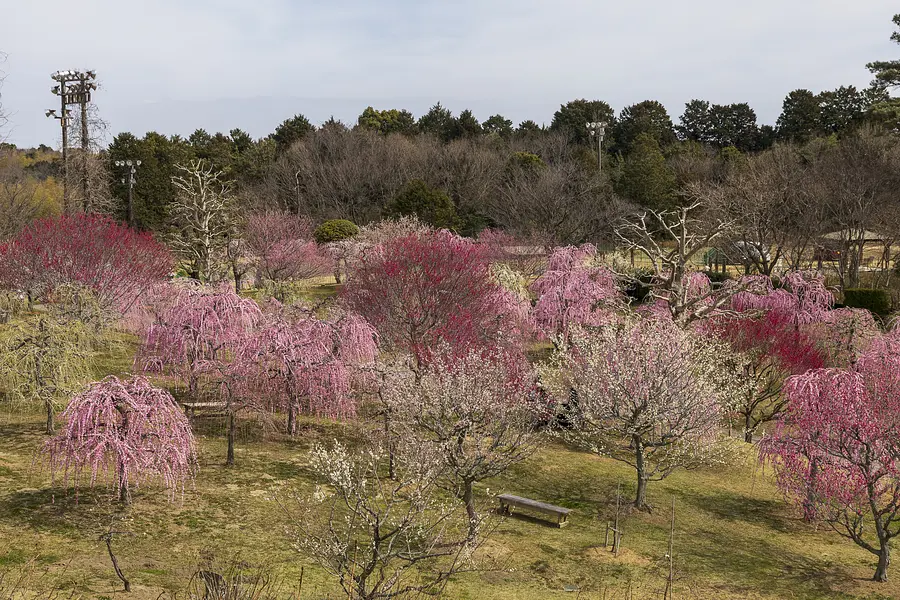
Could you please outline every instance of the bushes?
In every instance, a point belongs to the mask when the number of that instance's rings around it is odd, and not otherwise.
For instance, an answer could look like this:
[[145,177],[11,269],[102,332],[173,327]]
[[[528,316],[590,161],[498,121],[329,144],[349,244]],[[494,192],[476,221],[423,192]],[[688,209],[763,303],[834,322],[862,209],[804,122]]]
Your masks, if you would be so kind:
[[846,307],[866,309],[875,314],[884,315],[891,311],[891,298],[888,291],[883,289],[849,288],[844,290],[844,304]]
[[344,240],[356,236],[359,232],[359,228],[351,221],[344,219],[333,219],[324,222],[315,230],[314,237],[317,243],[322,244]]

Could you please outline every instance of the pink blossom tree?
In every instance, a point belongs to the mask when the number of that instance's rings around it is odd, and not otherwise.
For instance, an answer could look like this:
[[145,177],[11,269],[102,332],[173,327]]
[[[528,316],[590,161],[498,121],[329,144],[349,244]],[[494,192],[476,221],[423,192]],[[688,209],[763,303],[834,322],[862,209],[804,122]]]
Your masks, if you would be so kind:
[[890,543],[900,532],[900,389],[900,355],[895,348],[883,346],[863,355],[854,367],[849,369],[816,369],[790,378],[784,388],[790,404],[772,436],[764,440],[762,457],[774,464],[778,483],[786,496],[802,508],[807,519],[822,519],[839,533],[878,557],[874,580],[886,581],[890,557]]
[[204,375],[216,372],[218,362],[230,360],[234,353],[245,341],[248,332],[258,324],[261,318],[261,312],[254,300],[241,298],[231,288],[208,289],[191,287],[181,289],[172,303],[146,331],[136,360],[139,367],[147,371],[172,373],[184,384],[192,397],[196,397],[201,379]]
[[62,416],[66,423],[60,434],[45,443],[43,450],[48,456],[53,474],[62,472],[66,481],[71,480],[77,489],[86,477],[92,488],[102,474],[112,475],[112,483],[121,502],[130,503],[132,488],[150,479],[159,480],[169,491],[172,498],[193,478],[197,467],[196,446],[188,420],[169,393],[153,386],[145,378],[137,377],[123,381],[115,377],[110,377],[93,384],[84,392],[73,397]]
[[374,362],[377,352],[376,333],[359,315],[347,313],[330,320],[318,319],[312,316],[292,321],[279,314],[273,315],[247,342],[236,359],[233,367],[236,373],[254,393],[268,402],[271,409],[285,409],[288,416],[288,433],[293,436],[296,431],[296,418],[297,413],[332,418],[346,418],[356,415],[356,400],[351,392],[353,382],[360,366]]
[[290,213],[278,211],[270,211],[251,215],[247,218],[245,228],[245,240],[250,253],[257,258],[255,262],[258,275],[273,286],[275,297],[283,301],[285,292],[284,286],[288,281],[305,279],[331,273],[333,268],[333,259],[320,250],[313,238],[313,226],[308,219]]
[[605,267],[590,264],[596,257],[596,248],[589,243],[579,247],[564,247],[555,249],[549,259],[547,269],[530,287],[539,295],[533,311],[535,321],[545,334],[561,335],[564,339],[568,337],[571,326],[599,326],[610,323],[614,317],[612,313],[624,305],[615,274]]
[[396,238],[367,251],[352,265],[351,274],[342,295],[343,304],[359,314],[375,327],[382,342],[391,348],[412,353],[419,367],[428,361],[432,349],[443,343],[464,354],[468,348],[502,344],[517,345],[522,343],[527,326],[522,317],[526,312],[521,301],[493,280],[484,247],[445,231]]
[[13,239],[0,245],[0,288],[25,291],[31,300],[46,300],[59,286],[76,284],[89,289],[104,308],[124,313],[150,288],[167,277],[173,267],[173,259],[166,248],[154,240],[150,234],[138,232],[107,217],[94,214],[77,214],[36,220],[28,225]]
[[536,448],[536,426],[542,406],[537,395],[534,374],[523,355],[490,350],[474,350],[459,359],[452,353],[440,353],[419,378],[411,377],[396,379],[390,382],[385,392],[400,438],[416,453],[429,446],[443,461],[452,487],[459,490],[469,518],[469,540],[475,540],[480,519],[476,509],[474,485],[504,472],[511,466],[525,460]]
[[637,484],[634,507],[648,510],[647,485],[649,481],[663,479],[679,468],[691,468],[722,461],[721,423],[734,395],[731,375],[722,368],[727,350],[709,338],[680,328],[670,320],[643,318],[624,320],[615,325],[594,330],[573,330],[569,348],[557,352],[554,367],[545,371],[543,378],[560,403],[569,402],[573,427],[562,430],[566,439],[591,451],[614,458],[632,466],[636,470]]

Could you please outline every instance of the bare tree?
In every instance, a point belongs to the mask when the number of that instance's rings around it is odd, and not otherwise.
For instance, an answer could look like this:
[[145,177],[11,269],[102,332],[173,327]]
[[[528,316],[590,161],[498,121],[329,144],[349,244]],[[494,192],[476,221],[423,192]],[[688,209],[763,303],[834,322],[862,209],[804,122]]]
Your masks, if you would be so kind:
[[588,240],[603,243],[612,240],[612,225],[624,212],[624,203],[614,195],[606,180],[590,173],[573,160],[524,168],[512,166],[497,194],[487,201],[486,209],[489,216],[507,230],[524,237],[549,236],[558,245],[572,245]]
[[817,230],[808,221],[797,227],[797,218],[810,209],[805,201],[807,189],[806,173],[797,147],[781,145],[759,155],[750,157],[730,170],[721,184],[693,183],[693,189],[704,188],[711,201],[720,203],[721,212],[736,225],[726,238],[725,253],[743,261],[747,274],[753,269],[762,274],[771,276],[779,263],[792,246],[802,254],[808,247]]
[[401,452],[395,479],[386,478],[386,455],[382,445],[370,444],[353,453],[338,442],[330,449],[318,447],[312,451],[311,466],[324,480],[325,486],[319,486],[312,498],[299,499],[301,508],[299,516],[288,508],[292,516],[297,517],[298,525],[292,533],[295,547],[337,579],[347,598],[354,600],[373,600],[393,598],[407,598],[439,593],[454,574],[471,568],[474,547],[466,543],[457,505],[442,502],[438,484],[442,462],[424,449],[415,453]]
[[190,263],[193,277],[202,281],[208,281],[219,253],[225,247],[228,234],[231,230],[232,200],[232,184],[225,180],[224,172],[215,170],[201,160],[193,160],[187,165],[176,165],[181,174],[172,177],[172,182],[179,192],[170,207],[171,231],[168,240],[174,252],[183,259]]
[[690,274],[694,260],[702,251],[726,236],[734,228],[734,220],[714,209],[704,196],[705,189],[695,186],[689,186],[689,191],[694,197],[690,203],[676,209],[660,211],[649,210],[632,219],[623,221],[615,232],[626,248],[640,252],[649,259],[654,275],[651,292],[653,297],[664,301],[676,322],[686,324],[703,317],[720,308],[739,288],[735,286],[728,290],[717,289],[711,286],[705,289],[692,285]]
[[69,126],[71,131],[86,131],[88,135],[87,152],[81,147],[72,147],[68,149],[71,167],[68,171],[68,188],[70,192],[70,200],[73,206],[81,206],[85,212],[97,212],[114,215],[118,213],[118,207],[111,190],[112,176],[108,168],[109,162],[104,154],[109,124],[99,116],[99,111],[96,105],[90,103],[87,107],[87,128],[82,130],[82,113],[73,109]]
[[895,137],[870,129],[864,129],[854,135],[843,139],[833,148],[826,151],[816,165],[815,172],[816,191],[824,205],[826,223],[831,230],[832,241],[837,243],[839,253],[836,268],[842,289],[859,287],[859,276],[866,241],[872,232],[881,237],[893,237],[896,232],[884,232],[896,221],[895,216],[900,207],[896,192],[900,185],[900,146]]
[[24,226],[35,218],[41,215],[43,208],[36,197],[37,187],[34,181],[30,181],[16,155],[13,151],[0,151],[0,240],[4,240],[14,236]]

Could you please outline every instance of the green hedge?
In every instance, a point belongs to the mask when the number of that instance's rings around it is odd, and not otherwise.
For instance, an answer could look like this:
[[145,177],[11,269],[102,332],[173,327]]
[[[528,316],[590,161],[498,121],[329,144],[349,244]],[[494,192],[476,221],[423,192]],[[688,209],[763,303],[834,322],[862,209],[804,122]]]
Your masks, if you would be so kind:
[[316,242],[320,244],[344,240],[359,234],[359,228],[351,221],[343,219],[334,219],[323,222],[315,231],[314,235]]
[[891,298],[887,290],[879,289],[849,288],[844,290],[844,300],[843,304],[847,307],[858,308],[864,308],[875,314],[884,315],[891,311]]

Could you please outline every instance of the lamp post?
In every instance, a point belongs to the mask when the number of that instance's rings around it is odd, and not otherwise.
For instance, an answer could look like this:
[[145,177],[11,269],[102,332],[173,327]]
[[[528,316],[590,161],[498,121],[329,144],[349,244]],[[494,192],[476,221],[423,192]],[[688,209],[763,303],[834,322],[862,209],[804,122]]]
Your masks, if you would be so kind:
[[65,213],[69,213],[71,209],[68,188],[68,126],[71,113],[67,106],[80,105],[81,109],[82,190],[83,198],[83,210],[87,213],[90,209],[88,161],[89,137],[87,118],[87,106],[91,99],[91,91],[97,89],[96,78],[96,73],[92,71],[83,72],[71,70],[53,72],[50,77],[59,84],[51,88],[52,93],[60,97],[60,112],[59,116],[54,109],[46,111],[46,116],[59,119],[62,129],[62,151],[64,167],[63,196]]
[[114,164],[118,167],[126,167],[125,176],[121,181],[126,184],[128,189],[127,198],[126,219],[129,226],[133,226],[133,188],[136,181],[135,176],[137,167],[141,165],[141,160],[133,161],[129,159],[127,160],[116,160]]
[[589,131],[591,138],[596,138],[598,142],[598,167],[602,173],[602,144],[605,134],[607,123],[597,121],[594,121],[586,123],[586,127]]

